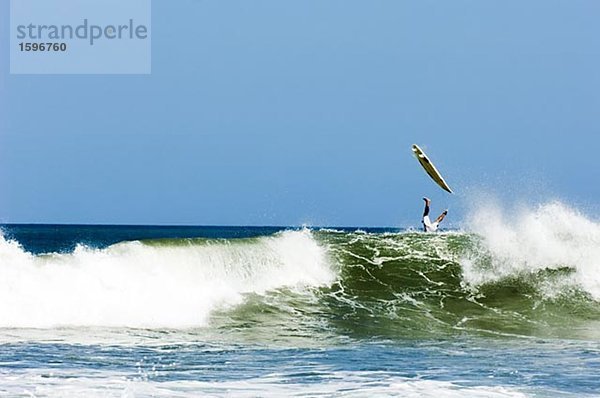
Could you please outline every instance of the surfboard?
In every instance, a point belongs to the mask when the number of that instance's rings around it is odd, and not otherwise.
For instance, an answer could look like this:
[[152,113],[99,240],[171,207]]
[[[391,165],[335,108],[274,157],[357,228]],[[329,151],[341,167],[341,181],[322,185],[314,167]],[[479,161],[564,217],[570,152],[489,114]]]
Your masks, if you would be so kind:
[[453,193],[449,186],[436,168],[427,156],[421,149],[417,144],[412,145],[412,150],[421,165],[427,173],[441,188],[450,193]]

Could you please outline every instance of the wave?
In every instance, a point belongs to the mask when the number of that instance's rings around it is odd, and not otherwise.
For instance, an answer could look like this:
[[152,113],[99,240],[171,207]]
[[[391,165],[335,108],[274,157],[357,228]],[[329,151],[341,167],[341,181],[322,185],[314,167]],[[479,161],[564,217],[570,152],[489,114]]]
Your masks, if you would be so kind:
[[168,327],[182,328],[206,325],[210,314],[216,309],[242,303],[244,294],[259,293],[284,287],[303,288],[329,284],[336,276],[328,261],[325,249],[318,244],[308,230],[297,231],[286,231],[269,237],[235,240],[196,240],[129,242],[120,243],[101,250],[78,246],[73,253],[33,255],[26,252],[14,241],[0,239],[0,327],[26,327],[41,328],[61,326]]
[[470,230],[431,234],[406,232],[397,234],[350,234],[344,238],[329,236],[337,261],[343,265],[339,283],[331,289],[326,300],[336,313],[345,313],[344,317],[334,319],[332,323],[343,332],[364,336],[383,335],[388,337],[437,336],[441,334],[470,332],[510,336],[525,336],[598,337],[597,324],[600,319],[600,225],[568,206],[557,202],[545,204],[522,212],[510,212],[515,216],[509,219],[501,208],[489,206],[474,210],[469,224]]
[[[565,268],[574,271],[560,281],[563,286],[576,284],[595,299],[600,299],[600,224],[588,219],[578,211],[558,202],[552,202],[529,209],[522,208],[518,210],[508,211],[496,205],[487,205],[475,210],[468,223],[472,232],[482,238],[478,247],[484,251],[472,251],[461,262],[466,281],[473,284],[496,281],[510,276],[536,273],[543,270],[553,269],[558,270]],[[560,286],[546,286],[545,295],[551,296],[560,291]]]
[[261,341],[304,337],[308,340],[383,337],[387,338],[428,337],[459,333],[578,338],[600,338],[600,224],[557,201],[521,211],[509,211],[490,205],[473,210],[466,230],[440,233],[321,230],[290,230],[255,238],[233,239],[170,239],[124,242],[100,250],[79,245],[73,252],[34,255],[27,252],[16,242],[0,238],[0,327],[42,328],[62,326],[87,326],[185,329],[200,327],[215,336],[233,332]]

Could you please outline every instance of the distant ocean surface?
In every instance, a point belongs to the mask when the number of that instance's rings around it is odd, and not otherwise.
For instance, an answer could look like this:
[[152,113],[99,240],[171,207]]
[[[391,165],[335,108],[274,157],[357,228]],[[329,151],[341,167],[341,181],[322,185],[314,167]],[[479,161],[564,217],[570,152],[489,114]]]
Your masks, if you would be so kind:
[[600,397],[600,224],[561,203],[549,203],[514,219],[490,210],[477,215],[467,230],[427,234],[413,230],[342,228],[109,226],[51,225],[3,225],[0,240],[0,397],[169,397],[198,396],[285,397],[290,396],[397,397]]

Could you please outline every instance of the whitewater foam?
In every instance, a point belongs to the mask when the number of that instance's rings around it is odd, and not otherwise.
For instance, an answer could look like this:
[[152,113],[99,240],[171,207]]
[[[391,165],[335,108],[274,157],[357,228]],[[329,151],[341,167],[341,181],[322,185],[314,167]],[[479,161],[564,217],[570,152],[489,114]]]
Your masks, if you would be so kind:
[[[479,251],[470,253],[461,260],[465,280],[474,285],[498,280],[511,275],[533,273],[548,269],[570,268],[574,272],[560,280],[560,284],[564,287],[575,284],[583,289],[596,300],[600,300],[600,224],[591,220],[576,210],[559,202],[551,202],[529,209],[523,208],[511,211],[504,209],[497,205],[485,205],[473,211],[468,223],[470,230],[481,238]],[[552,288],[546,286],[546,294],[552,294]]]
[[335,273],[328,262],[326,250],[317,243],[309,230],[282,232],[272,236],[246,240],[190,241],[186,244],[154,245],[141,242],[125,242],[102,249],[94,249],[79,245],[72,253],[55,253],[36,256],[26,252],[15,242],[0,238],[0,327],[25,327],[42,328],[62,326],[105,326],[109,327],[182,328],[205,326],[214,309],[241,304],[248,293],[262,294],[267,291],[286,287],[299,289],[330,284],[335,278]]
[[[290,381],[285,375],[275,374],[241,380],[223,381],[166,381],[156,382],[143,373],[133,379],[124,374],[104,372],[100,378],[98,374],[87,375],[71,372],[59,372],[48,370],[42,376],[31,372],[13,376],[4,377],[0,384],[0,390],[13,395],[28,393],[33,396],[56,397],[126,397],[130,398],[143,397],[180,397],[191,393],[200,396],[223,397],[284,397],[328,396],[365,397],[379,396],[384,397],[400,396],[408,397],[454,398],[463,397],[484,398],[526,398],[526,394],[512,387],[494,386],[465,386],[445,381],[414,379],[386,375],[379,372],[328,372],[321,383],[305,383]],[[152,373],[159,373],[157,369]]]

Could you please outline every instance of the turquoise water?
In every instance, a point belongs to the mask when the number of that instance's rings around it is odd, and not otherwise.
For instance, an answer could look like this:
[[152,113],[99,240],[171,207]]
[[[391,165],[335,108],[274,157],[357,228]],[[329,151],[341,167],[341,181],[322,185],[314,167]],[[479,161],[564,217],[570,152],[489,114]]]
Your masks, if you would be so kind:
[[[600,273],[596,271],[600,254],[600,226],[557,203],[541,208],[530,218],[513,223],[491,218],[482,229],[425,234],[408,230],[313,229],[236,227],[69,226],[4,225],[0,248],[0,393],[7,396],[134,396],[433,396],[437,397],[592,396],[600,395]],[[572,221],[587,223],[585,230],[572,226]]]

